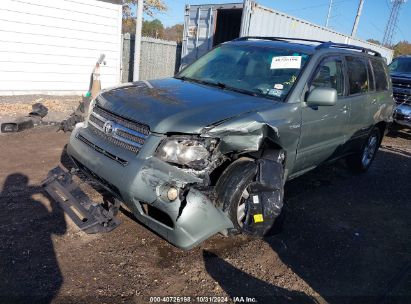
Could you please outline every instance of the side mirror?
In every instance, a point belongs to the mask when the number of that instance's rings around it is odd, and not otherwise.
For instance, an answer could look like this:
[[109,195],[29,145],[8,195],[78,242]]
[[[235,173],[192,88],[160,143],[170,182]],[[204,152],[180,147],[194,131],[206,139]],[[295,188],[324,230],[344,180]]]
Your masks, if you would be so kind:
[[336,104],[337,100],[337,90],[332,88],[321,87],[313,89],[309,94],[307,98],[306,102],[308,106],[332,106]]

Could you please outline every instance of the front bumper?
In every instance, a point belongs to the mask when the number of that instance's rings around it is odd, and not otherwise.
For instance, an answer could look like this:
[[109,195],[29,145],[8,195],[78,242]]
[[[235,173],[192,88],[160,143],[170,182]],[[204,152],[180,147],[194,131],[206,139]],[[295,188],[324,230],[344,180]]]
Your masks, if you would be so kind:
[[[83,171],[92,176],[132,210],[137,219],[155,231],[175,246],[185,249],[191,248],[216,233],[225,229],[234,227],[224,212],[215,207],[213,200],[203,192],[194,188],[204,182],[201,178],[162,161],[152,156],[155,150],[163,138],[163,136],[153,134],[148,137],[138,154],[114,145],[97,136],[87,128],[78,125],[72,133],[67,150],[69,155]],[[171,224],[164,223],[149,216],[144,208],[144,203],[159,210],[168,216]],[[169,185],[179,189],[179,197],[174,201],[170,202],[162,193]]]
[[396,108],[394,112],[394,120],[397,124],[411,128],[411,105],[407,104],[402,104],[397,107]]

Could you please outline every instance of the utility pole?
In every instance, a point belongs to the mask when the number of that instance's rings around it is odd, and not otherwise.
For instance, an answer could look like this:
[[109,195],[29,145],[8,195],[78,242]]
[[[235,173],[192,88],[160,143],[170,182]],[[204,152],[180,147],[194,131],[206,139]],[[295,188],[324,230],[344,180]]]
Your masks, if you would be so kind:
[[134,60],[134,62],[133,81],[138,81],[139,79],[141,51],[142,24],[144,0],[138,0],[137,4],[136,23],[135,43]]
[[331,12],[333,4],[333,0],[330,0],[328,11],[326,22],[325,27],[328,28],[330,16],[331,16]]
[[354,37],[356,36],[356,34],[358,27],[359,22],[362,11],[364,0],[360,0],[359,6],[357,11],[357,15],[356,15],[352,31],[351,36]]
[[398,24],[399,14],[400,9],[402,5],[407,1],[405,0],[391,0],[392,4],[388,21],[386,25],[382,42],[382,45],[387,46],[391,45],[392,43],[392,39],[393,37]]

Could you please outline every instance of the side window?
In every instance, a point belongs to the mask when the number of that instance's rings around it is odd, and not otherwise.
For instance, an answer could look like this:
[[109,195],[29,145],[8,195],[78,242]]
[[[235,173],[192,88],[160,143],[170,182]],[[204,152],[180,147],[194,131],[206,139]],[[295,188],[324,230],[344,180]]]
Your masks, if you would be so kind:
[[369,60],[367,60],[367,68],[369,84],[369,90],[371,91],[375,91],[375,82],[374,80],[375,76],[372,69],[371,64]]
[[376,88],[377,91],[383,91],[388,89],[388,83],[386,73],[383,64],[381,60],[371,59],[372,66],[374,71]]
[[337,90],[338,96],[344,96],[344,81],[343,64],[341,59],[337,58],[328,58],[323,60],[317,69],[316,73],[311,83],[310,88],[310,92],[315,88],[320,87],[324,87],[333,88]]
[[368,87],[369,87],[367,74],[367,70],[365,62],[361,58],[348,56],[346,58],[348,72],[349,80],[350,95],[368,92]]

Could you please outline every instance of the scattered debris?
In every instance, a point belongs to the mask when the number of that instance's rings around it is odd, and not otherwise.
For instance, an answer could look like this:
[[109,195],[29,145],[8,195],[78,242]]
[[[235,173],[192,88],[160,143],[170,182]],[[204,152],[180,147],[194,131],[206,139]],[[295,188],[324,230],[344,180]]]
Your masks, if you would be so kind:
[[65,171],[61,167],[57,167],[50,171],[46,180],[42,183],[45,190],[53,199],[59,203],[61,207],[70,217],[79,228],[85,232],[90,234],[97,233],[109,232],[119,226],[121,222],[116,216],[120,207],[120,201],[114,199],[114,203],[110,203],[107,209],[104,208],[102,204],[97,204],[90,200],[88,196],[73,182],[73,173]]
[[8,133],[19,132],[28,129],[32,128],[35,126],[42,124],[42,119],[46,116],[48,112],[48,108],[43,105],[44,104],[38,103],[32,104],[32,111],[26,116],[16,118],[9,122],[5,122],[1,124],[0,129],[0,133]]
[[91,100],[91,97],[84,97],[83,95],[83,100],[79,105],[75,111],[66,119],[61,122],[60,123],[58,131],[69,132],[71,132],[76,124],[85,120],[86,115],[87,115]]

